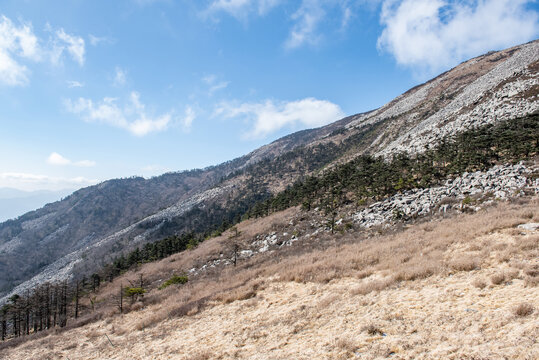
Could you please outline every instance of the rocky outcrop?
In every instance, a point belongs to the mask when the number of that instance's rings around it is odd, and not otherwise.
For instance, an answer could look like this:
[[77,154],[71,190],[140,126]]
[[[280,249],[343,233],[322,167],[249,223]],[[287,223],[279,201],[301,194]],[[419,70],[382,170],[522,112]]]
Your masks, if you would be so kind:
[[386,105],[370,113],[359,116],[348,124],[347,128],[352,132],[373,124],[384,123],[386,128],[370,145],[368,151],[385,156],[404,151],[414,153],[423,151],[425,146],[434,144],[444,137],[474,127],[519,117],[539,111],[539,40],[498,52],[493,52],[470,60],[426,83],[417,87],[398,97]]
[[533,170],[522,164],[513,165],[496,166],[484,172],[465,173],[461,176],[448,180],[441,186],[425,189],[416,189],[397,194],[387,199],[373,204],[357,213],[353,217],[355,223],[364,228],[388,224],[396,220],[428,215],[434,212],[445,212],[451,209],[464,210],[476,210],[480,208],[479,203],[487,204],[497,199],[501,200],[524,195],[527,190],[539,195],[539,183],[535,180],[526,178]]

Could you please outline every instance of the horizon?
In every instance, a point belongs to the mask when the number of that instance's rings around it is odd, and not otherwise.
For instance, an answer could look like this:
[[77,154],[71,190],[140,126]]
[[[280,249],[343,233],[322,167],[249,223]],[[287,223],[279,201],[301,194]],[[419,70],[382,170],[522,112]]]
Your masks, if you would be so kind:
[[0,12],[0,103],[3,109],[0,143],[0,187],[28,191],[78,189],[112,179],[141,176],[147,179],[167,173],[207,168],[237,158],[293,132],[323,126],[347,116],[379,108],[400,94],[470,58],[537,39],[539,32],[539,6],[535,1],[517,0],[472,1],[376,0],[349,1],[211,0],[206,1],[124,0],[113,4],[51,1],[46,4],[8,0]]

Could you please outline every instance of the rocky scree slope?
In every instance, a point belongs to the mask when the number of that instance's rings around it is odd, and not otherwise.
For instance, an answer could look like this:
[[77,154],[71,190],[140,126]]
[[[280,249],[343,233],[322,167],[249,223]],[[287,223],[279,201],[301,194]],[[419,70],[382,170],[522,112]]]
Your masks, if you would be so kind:
[[[527,164],[522,163],[495,166],[485,171],[470,172],[447,180],[442,185],[424,189],[415,189],[403,192],[365,206],[359,210],[354,207],[342,208],[336,221],[335,231],[341,233],[352,231],[356,234],[374,232],[378,229],[391,227],[398,223],[413,224],[415,220],[422,221],[444,217],[457,213],[472,213],[523,197],[539,195],[539,161],[532,161]],[[238,259],[243,260],[270,251],[274,251],[294,245],[306,246],[322,234],[330,235],[331,229],[328,223],[328,218],[322,209],[316,208],[307,213],[303,211],[291,215],[288,223],[280,227],[278,231],[257,234],[248,241],[238,242],[239,246],[237,253]],[[199,266],[188,270],[189,275],[196,275],[219,267],[233,265],[234,255],[221,253],[218,258],[212,259]]]
[[[244,211],[255,201],[277,192],[306,174],[315,173],[336,162],[343,162],[365,153],[387,155],[400,151],[419,152],[443,137],[473,127],[530,114],[539,110],[539,40],[501,51],[490,53],[470,60],[426,83],[410,90],[377,110],[348,117],[325,127],[295,133],[263,147],[239,159],[204,170],[168,174],[148,180],[140,178],[113,180],[78,191],[66,199],[22,216],[16,220],[0,224],[0,270],[3,276],[0,280],[0,296],[21,291],[38,283],[69,278],[74,272],[87,273],[94,271],[118,254],[135,247],[171,234],[192,231],[204,232],[224,220],[230,220]],[[215,221],[205,227],[208,219]]]

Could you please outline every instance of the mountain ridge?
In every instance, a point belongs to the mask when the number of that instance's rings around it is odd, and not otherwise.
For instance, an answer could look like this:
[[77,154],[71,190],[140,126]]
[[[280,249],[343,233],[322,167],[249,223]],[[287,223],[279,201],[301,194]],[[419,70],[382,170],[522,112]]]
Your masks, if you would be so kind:
[[[337,162],[345,162],[364,153],[387,156],[401,151],[420,152],[426,145],[436,143],[441,137],[472,127],[533,113],[539,110],[538,94],[539,90],[538,72],[539,42],[534,41],[512,48],[487,54],[471,59],[427,82],[413,88],[376,110],[350,116],[323,127],[297,132],[284,137],[231,161],[205,169],[166,174],[150,179],[136,178],[109,180],[97,185],[78,190],[64,200],[26,214],[17,219],[0,224],[0,271],[7,275],[10,268],[22,268],[21,275],[0,279],[0,297],[45,281],[69,278],[75,270],[84,273],[91,272],[116,255],[134,247],[173,233],[191,231],[207,218],[217,223],[207,225],[204,231],[210,231],[220,220],[227,221],[232,215],[225,210],[232,203],[235,207],[232,216],[236,216],[255,200],[279,191],[303,176],[326,168]],[[32,254],[44,263],[28,265]],[[15,259],[30,249],[31,253],[18,263]],[[278,157],[283,164],[272,164]],[[247,193],[251,198],[242,198]],[[54,242],[56,249],[50,247]]]

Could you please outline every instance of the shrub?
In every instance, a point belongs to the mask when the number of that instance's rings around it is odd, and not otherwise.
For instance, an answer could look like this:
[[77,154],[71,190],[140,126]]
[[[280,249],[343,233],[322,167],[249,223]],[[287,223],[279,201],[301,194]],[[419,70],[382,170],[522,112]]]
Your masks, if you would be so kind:
[[487,285],[485,281],[481,278],[480,278],[473,280],[473,285],[478,288],[481,289],[485,288]]
[[132,303],[140,296],[143,296],[146,292],[146,290],[144,288],[140,287],[128,287],[124,288],[124,294],[125,296],[130,298]]
[[206,360],[216,358],[214,354],[208,350],[198,350],[198,351],[190,355],[188,358],[192,360]]
[[493,285],[498,285],[505,281],[505,274],[503,273],[499,273],[492,275],[490,279]]
[[336,339],[335,342],[336,347],[345,351],[349,353],[353,353],[357,350],[358,346],[356,344],[354,340],[348,337],[342,337]]
[[507,280],[511,280],[515,279],[519,277],[519,271],[516,269],[512,269],[506,272],[506,276]]
[[451,265],[451,268],[457,271],[471,271],[476,269],[479,267],[479,263],[477,259],[476,258],[468,257],[462,257],[451,262],[450,267]]
[[179,275],[181,276],[175,275],[174,274],[171,278],[166,281],[160,286],[159,285],[159,290],[165,289],[167,287],[174,284],[184,284],[188,282],[188,277],[184,275]]
[[521,303],[515,307],[514,310],[514,314],[520,317],[524,317],[530,315],[534,312],[535,309],[534,306],[528,303]]
[[533,276],[527,276],[525,279],[525,285],[530,287],[534,287],[539,285],[539,276],[531,277]]
[[366,332],[370,335],[378,335],[376,334],[382,335],[384,334],[381,328],[380,328],[376,325],[372,323],[363,327],[362,326],[362,330]]
[[376,291],[380,291],[385,289],[394,283],[394,279],[387,279],[379,280],[375,279],[367,282],[365,282],[350,290],[351,295],[365,295],[371,292]]

